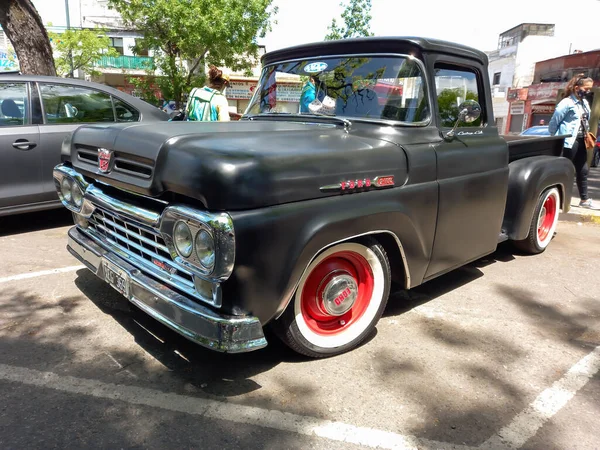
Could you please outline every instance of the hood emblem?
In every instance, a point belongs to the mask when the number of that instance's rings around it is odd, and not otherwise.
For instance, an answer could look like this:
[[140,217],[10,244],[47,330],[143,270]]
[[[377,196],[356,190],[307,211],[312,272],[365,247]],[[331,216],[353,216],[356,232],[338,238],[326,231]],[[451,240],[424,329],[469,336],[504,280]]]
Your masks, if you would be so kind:
[[113,151],[102,148],[98,148],[98,167],[100,172],[104,173],[108,173],[110,170],[111,164],[113,157]]
[[323,186],[319,189],[324,192],[329,191],[354,192],[358,192],[373,189],[378,189],[392,187],[395,185],[394,176],[390,175],[378,176],[373,179],[369,178],[350,180],[344,180],[339,183],[330,185]]

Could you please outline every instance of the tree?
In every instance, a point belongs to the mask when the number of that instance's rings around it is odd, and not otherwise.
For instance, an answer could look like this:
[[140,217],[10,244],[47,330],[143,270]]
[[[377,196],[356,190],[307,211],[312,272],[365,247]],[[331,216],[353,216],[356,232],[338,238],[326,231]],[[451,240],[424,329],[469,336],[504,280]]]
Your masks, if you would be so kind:
[[94,63],[99,60],[102,56],[119,56],[118,52],[110,46],[110,39],[105,35],[103,30],[91,30],[87,29],[81,30],[70,29],[60,33],[49,33],[52,45],[58,56],[55,59],[57,72],[62,76],[70,75],[75,70],[80,69],[91,75],[97,76],[101,73],[95,69]]
[[235,70],[250,68],[252,60],[258,56],[257,37],[263,37],[270,28],[270,17],[277,12],[277,8],[271,8],[272,0],[246,0],[242,2],[217,0],[188,0],[182,1],[160,0],[109,0],[109,5],[120,13],[125,25],[141,32],[144,38],[136,42],[135,52],[142,48],[154,51],[154,65],[162,76],[155,79],[165,99],[175,100],[179,106],[184,93],[189,92],[192,85],[199,85],[204,76],[197,69],[203,69],[205,63],[226,66]]
[[0,23],[15,50],[19,63],[21,72],[26,74],[49,75],[56,75],[51,46],[45,28],[37,11],[30,0],[1,0],[0,5]]
[[340,6],[345,7],[342,16],[344,26],[338,26],[336,19],[332,19],[331,25],[328,27],[329,33],[325,36],[324,40],[332,40],[345,39],[355,37],[374,36],[370,31],[371,11],[371,0],[349,0],[348,4],[340,3]]

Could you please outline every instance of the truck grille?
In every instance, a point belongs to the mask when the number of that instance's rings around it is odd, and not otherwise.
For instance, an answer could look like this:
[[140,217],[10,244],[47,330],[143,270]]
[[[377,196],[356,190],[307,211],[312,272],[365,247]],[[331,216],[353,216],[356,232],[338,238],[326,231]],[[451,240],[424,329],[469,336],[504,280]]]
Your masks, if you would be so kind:
[[173,262],[163,239],[158,231],[129,219],[111,212],[103,208],[96,206],[94,212],[90,218],[88,231],[90,231],[103,242],[124,254],[135,266],[174,287],[182,290],[189,295],[200,298],[195,290],[192,274]]

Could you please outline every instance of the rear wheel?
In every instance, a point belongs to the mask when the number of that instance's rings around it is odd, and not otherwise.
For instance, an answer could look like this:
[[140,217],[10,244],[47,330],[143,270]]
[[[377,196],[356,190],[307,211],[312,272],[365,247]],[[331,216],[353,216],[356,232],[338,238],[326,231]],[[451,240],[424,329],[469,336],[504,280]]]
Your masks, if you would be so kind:
[[560,196],[557,188],[551,188],[542,193],[535,209],[527,238],[520,241],[515,241],[515,246],[526,253],[536,254],[543,252],[549,244],[552,239],[557,226],[559,214],[560,202]]
[[280,338],[291,348],[299,353],[312,357],[332,356],[351,350],[362,342],[374,328],[385,308],[389,294],[391,281],[389,261],[383,248],[373,239],[369,238],[359,242],[348,242],[335,245],[322,253],[311,263],[302,278],[295,295],[284,313],[275,324],[275,329]]

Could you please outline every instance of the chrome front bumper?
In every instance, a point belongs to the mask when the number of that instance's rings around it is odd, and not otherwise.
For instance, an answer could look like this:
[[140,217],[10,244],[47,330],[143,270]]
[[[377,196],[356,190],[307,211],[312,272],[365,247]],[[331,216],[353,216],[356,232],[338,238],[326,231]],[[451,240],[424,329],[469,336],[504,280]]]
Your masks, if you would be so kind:
[[113,253],[102,248],[74,226],[68,233],[68,251],[84,264],[101,279],[105,279],[103,260],[115,266],[127,275],[129,282],[127,297],[129,301],[160,322],[192,341],[213,350],[231,353],[247,352],[267,346],[261,324],[256,317],[248,316],[241,317],[220,315],[147,276],[123,259]]

